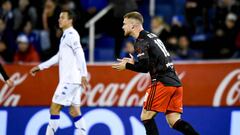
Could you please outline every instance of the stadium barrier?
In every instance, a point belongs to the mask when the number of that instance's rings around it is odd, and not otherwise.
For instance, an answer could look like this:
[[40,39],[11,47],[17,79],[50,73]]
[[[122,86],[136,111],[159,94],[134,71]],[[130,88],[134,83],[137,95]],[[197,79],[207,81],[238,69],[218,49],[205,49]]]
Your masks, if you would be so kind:
[[[240,83],[240,61],[211,61],[209,62],[193,62],[177,63],[176,68],[179,76],[183,83],[184,91],[184,105],[189,106],[240,106],[240,95],[239,91]],[[127,71],[118,72],[118,71],[111,69],[110,65],[97,65],[88,65],[90,87],[82,93],[82,102],[84,106],[142,106],[146,88],[149,86],[150,80],[149,75]],[[52,96],[56,88],[58,81],[58,67],[56,66],[38,73],[35,78],[28,74],[32,66],[33,65],[4,65],[8,73],[14,81],[16,85],[14,88],[10,88],[1,81],[0,88],[1,86],[0,99],[0,106],[48,106],[51,101]]]
[[[199,131],[201,135],[239,135],[240,131],[239,124],[240,126],[240,61],[237,60],[233,61],[218,61],[196,62],[182,62],[176,63],[176,68],[179,76],[183,83],[184,89],[184,111],[183,118],[191,122],[194,127]],[[143,102],[146,89],[150,83],[150,79],[148,75],[126,71],[120,72],[113,70],[109,64],[97,64],[95,65],[88,65],[90,87],[83,92],[82,98],[83,108],[82,110],[88,126],[88,135],[144,135],[144,129],[141,123],[140,118],[141,106]],[[49,117],[49,111],[48,107],[58,82],[58,67],[56,66],[39,73],[34,78],[28,74],[29,70],[35,65],[3,65],[17,86],[10,88],[2,82],[0,84],[1,89],[0,94],[0,135],[44,135]],[[74,135],[74,127],[66,107],[61,113],[61,125],[58,134],[70,134]],[[163,114],[157,116],[157,121],[161,134],[173,135],[177,135],[177,132],[169,128]]]

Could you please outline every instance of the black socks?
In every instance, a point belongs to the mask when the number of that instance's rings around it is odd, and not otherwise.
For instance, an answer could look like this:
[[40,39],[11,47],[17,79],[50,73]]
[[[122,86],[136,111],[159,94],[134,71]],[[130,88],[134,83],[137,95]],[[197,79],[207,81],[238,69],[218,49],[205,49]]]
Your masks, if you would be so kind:
[[146,133],[148,135],[159,135],[158,131],[157,126],[154,119],[150,119],[148,120],[144,120],[143,123],[145,127]]
[[173,126],[173,129],[175,129],[180,132],[184,134],[185,135],[199,135],[193,128],[190,124],[180,119],[178,121],[177,120]]
[[[193,128],[190,124],[180,119],[177,121],[176,121],[172,128],[184,134],[185,135],[199,135]],[[144,120],[143,123],[146,131],[146,135],[159,135],[158,129],[154,119],[150,119],[148,120]]]

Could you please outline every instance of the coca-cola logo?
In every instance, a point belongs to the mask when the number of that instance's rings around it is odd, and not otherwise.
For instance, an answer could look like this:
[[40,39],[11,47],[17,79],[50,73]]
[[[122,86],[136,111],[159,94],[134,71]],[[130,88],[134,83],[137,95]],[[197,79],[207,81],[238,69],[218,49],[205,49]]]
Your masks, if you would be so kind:
[[[16,94],[13,93],[15,89],[16,86],[20,84],[26,79],[28,75],[27,73],[23,75],[22,75],[18,72],[14,73],[10,78],[14,83],[14,87],[10,87],[6,84],[3,85],[0,91],[0,107],[1,105],[6,106],[17,106],[20,100],[21,96],[22,95]],[[1,80],[3,81],[2,77]]]
[[114,83],[108,83],[106,86],[105,84],[101,82],[96,84],[94,87],[92,86],[87,90],[83,92],[82,100],[82,104],[89,106],[115,106],[113,105],[122,106],[138,106],[142,105],[143,101],[144,91],[148,86],[150,82],[150,80],[149,75],[145,74],[138,74],[132,78],[128,83],[120,83],[122,82]]
[[240,69],[236,69],[229,73],[222,81],[218,87],[214,96],[213,102],[213,106],[217,107],[221,105],[225,105],[230,106],[239,105],[240,103]]

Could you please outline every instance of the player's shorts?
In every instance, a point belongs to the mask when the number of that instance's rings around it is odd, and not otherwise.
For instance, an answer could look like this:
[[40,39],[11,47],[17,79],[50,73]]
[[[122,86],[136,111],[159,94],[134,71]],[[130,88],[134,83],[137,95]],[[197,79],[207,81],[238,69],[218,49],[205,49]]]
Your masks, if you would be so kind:
[[72,106],[70,105],[76,106],[80,106],[81,96],[82,91],[83,89],[81,85],[79,84],[60,83],[59,83],[57,87],[53,97],[52,102],[58,104],[65,106]]
[[144,101],[144,109],[148,111],[164,112],[165,113],[168,111],[173,112],[177,112],[182,113],[183,109],[182,107],[183,89],[182,87],[179,87],[165,86],[161,83],[158,82],[158,83],[151,85],[147,90]]

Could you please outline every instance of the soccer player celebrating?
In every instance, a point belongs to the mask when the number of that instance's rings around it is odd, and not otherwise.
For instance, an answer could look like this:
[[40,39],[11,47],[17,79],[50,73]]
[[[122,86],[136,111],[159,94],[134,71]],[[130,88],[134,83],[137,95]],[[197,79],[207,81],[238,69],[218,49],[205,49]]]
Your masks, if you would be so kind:
[[147,135],[157,135],[159,134],[154,118],[159,111],[165,113],[166,119],[170,127],[186,135],[198,135],[198,134],[189,123],[181,119],[182,109],[182,102],[183,90],[182,85],[176,73],[170,56],[164,45],[160,39],[155,35],[144,30],[142,25],[143,23],[143,18],[141,14],[137,12],[131,12],[124,15],[123,28],[125,36],[131,35],[137,39],[134,45],[134,49],[137,53],[138,61],[134,61],[132,54],[130,58],[118,59],[118,63],[112,65],[112,68],[119,70],[123,70],[128,69],[133,71],[146,73],[149,72],[151,76],[152,83],[150,88],[146,92],[144,104],[143,109],[141,115],[141,119],[145,127]]
[[76,127],[78,135],[86,135],[86,128],[84,120],[81,115],[80,108],[80,100],[82,89],[87,87],[87,70],[85,58],[83,50],[80,43],[80,37],[77,31],[73,27],[73,22],[74,18],[73,11],[65,10],[60,13],[59,20],[59,27],[63,30],[63,34],[61,38],[59,49],[58,53],[47,61],[42,63],[39,65],[32,68],[30,72],[33,76],[39,71],[48,68],[53,65],[57,63],[59,64],[59,83],[52,99],[52,103],[50,109],[50,113],[51,115],[48,126],[47,125],[46,135],[53,135],[57,130],[59,124],[58,123],[60,118],[59,114],[62,106],[70,106],[69,113],[73,118],[75,127]]

